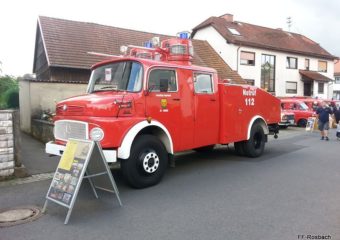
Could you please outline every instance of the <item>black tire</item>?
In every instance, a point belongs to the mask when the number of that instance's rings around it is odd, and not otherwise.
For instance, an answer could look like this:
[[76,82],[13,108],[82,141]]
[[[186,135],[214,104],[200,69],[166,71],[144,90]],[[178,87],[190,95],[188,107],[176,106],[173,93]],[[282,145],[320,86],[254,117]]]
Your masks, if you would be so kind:
[[297,125],[298,127],[302,127],[305,128],[307,124],[307,120],[305,119],[300,119]]
[[240,156],[244,156],[245,155],[244,148],[244,141],[240,141],[242,142],[235,142],[234,145],[235,150],[236,154]]
[[251,157],[253,158],[258,157],[264,152],[265,143],[266,141],[266,137],[264,133],[263,129],[261,125],[255,123],[252,127],[249,140],[248,140],[244,142],[244,149],[243,147],[246,156]]
[[198,147],[200,148],[195,148],[194,151],[201,153],[212,151],[214,149],[215,145],[208,145],[210,146]]
[[160,182],[164,174],[168,164],[168,155],[166,150],[164,146],[159,139],[154,136],[150,135],[142,135],[137,137],[132,145],[130,156],[128,159],[121,159],[121,167],[124,178],[131,187],[136,188],[144,188],[149,187],[155,185]]

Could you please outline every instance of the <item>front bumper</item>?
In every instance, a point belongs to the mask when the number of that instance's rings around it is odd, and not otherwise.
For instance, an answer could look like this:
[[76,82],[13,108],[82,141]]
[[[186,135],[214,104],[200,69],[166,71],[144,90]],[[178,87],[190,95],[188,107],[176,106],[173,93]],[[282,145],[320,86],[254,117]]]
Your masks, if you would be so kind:
[[287,121],[283,121],[279,122],[279,126],[290,126],[295,124],[294,120],[285,120]]
[[[57,144],[52,141],[49,142],[45,144],[45,152],[49,154],[54,155],[61,156],[63,153],[65,149],[65,146],[63,145]],[[117,162],[117,151],[115,150],[103,150],[103,153],[107,162],[112,163]]]

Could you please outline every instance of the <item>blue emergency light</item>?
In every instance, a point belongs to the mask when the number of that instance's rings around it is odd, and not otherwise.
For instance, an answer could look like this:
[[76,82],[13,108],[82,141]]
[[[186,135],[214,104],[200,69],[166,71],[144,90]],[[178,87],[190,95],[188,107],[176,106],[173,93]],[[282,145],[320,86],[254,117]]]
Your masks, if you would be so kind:
[[152,48],[153,46],[151,41],[147,41],[144,43],[144,47],[148,48]]
[[189,32],[182,32],[178,33],[179,38],[182,39],[189,39]]

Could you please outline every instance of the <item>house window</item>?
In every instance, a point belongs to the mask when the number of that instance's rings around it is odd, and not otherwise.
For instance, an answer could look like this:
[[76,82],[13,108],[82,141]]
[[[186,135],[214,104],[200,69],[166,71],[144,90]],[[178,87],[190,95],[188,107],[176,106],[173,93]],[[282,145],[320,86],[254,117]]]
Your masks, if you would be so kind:
[[338,77],[335,77],[335,84],[340,84],[340,76],[336,76]]
[[240,58],[240,64],[243,65],[247,65],[254,66],[255,64],[255,54],[256,53],[252,52],[241,51]]
[[305,59],[305,70],[309,70],[310,66],[310,59]]
[[232,28],[228,28],[229,31],[234,35],[241,35],[236,29]]
[[340,100],[340,91],[333,91],[333,99]]
[[245,79],[245,81],[246,81],[248,85],[250,85],[254,86],[255,84],[255,80],[253,79]]
[[319,94],[323,94],[324,92],[324,83],[318,83],[318,92]]
[[261,88],[269,92],[275,92],[275,69],[276,61],[275,56],[271,55],[262,54],[261,63]]
[[286,68],[291,69],[297,69],[297,58],[291,57],[287,57]]
[[327,72],[327,61],[323,61],[319,60],[318,63],[318,71],[321,72]]
[[287,81],[286,84],[286,93],[291,94],[296,94],[297,92],[297,82],[293,82]]

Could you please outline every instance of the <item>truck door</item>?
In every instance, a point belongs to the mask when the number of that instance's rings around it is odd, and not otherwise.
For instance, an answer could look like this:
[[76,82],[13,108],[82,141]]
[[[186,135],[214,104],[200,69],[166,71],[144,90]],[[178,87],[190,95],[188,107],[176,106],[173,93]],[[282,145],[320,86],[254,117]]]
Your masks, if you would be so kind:
[[213,75],[209,73],[195,73],[193,78],[194,82],[194,126],[195,124],[194,133],[194,138],[195,146],[206,146],[215,144],[218,142],[219,130],[219,99],[217,94],[218,92],[217,84],[214,84]]
[[158,121],[162,123],[168,130],[172,138],[175,151],[179,148],[180,141],[181,127],[181,121],[182,119],[180,107],[180,95],[178,85],[178,81],[176,71],[175,69],[161,68],[154,68],[149,71],[147,82],[147,87],[148,91],[146,95],[146,116]]

